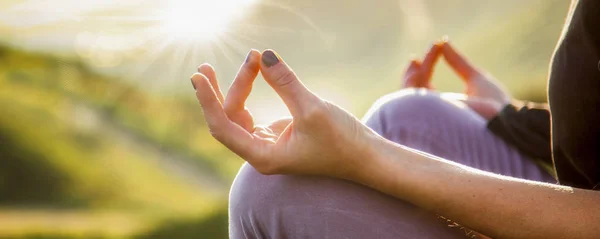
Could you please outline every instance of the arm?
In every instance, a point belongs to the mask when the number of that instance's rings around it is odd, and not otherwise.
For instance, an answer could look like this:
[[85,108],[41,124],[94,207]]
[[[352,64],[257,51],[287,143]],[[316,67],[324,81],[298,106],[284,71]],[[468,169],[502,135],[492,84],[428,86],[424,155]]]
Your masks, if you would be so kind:
[[433,211],[494,238],[596,238],[600,233],[600,206],[600,192],[529,181],[506,177],[474,169],[401,146],[385,140],[372,143],[377,145],[372,152],[373,163],[367,168],[349,178],[352,180],[405,200],[425,209]]
[[[382,138],[344,110],[321,99],[305,87],[286,63],[274,51],[268,50],[261,54],[253,51],[242,67],[224,100],[217,85],[217,81],[212,71],[193,74],[192,81],[199,101],[204,111],[205,118],[213,136],[263,174],[286,174],[319,175],[351,180],[371,187],[445,216],[480,232],[496,237],[519,238],[591,238],[600,233],[600,212],[598,192],[514,179],[480,171],[410,149],[401,146]],[[268,127],[253,126],[253,120],[243,105],[259,68],[267,83],[280,95],[294,119],[285,122],[283,126],[272,125]]]
[[[507,238],[594,238],[600,234],[600,206],[600,192],[514,179],[479,171],[395,145],[382,142],[379,153],[373,153],[376,162],[367,171],[381,173],[357,175],[355,180],[413,203],[421,207],[437,212],[493,237]],[[592,64],[598,64],[597,52],[600,36],[597,25],[600,7],[599,1],[589,0],[573,1],[570,17],[564,31],[563,38],[555,56],[551,77],[550,96],[553,117],[554,157],[562,157],[562,151],[567,150],[571,155],[571,163],[575,165],[565,165],[564,160],[559,160],[557,166],[561,182],[590,188],[599,181],[589,175],[599,175],[599,166],[593,164],[599,158],[589,150],[597,150],[597,127],[590,127],[591,122],[584,122],[598,117],[581,117],[581,113],[595,114],[598,104],[598,90],[598,68]],[[528,113],[513,111],[515,117],[528,118]],[[562,119],[570,119],[575,121],[570,125],[581,131],[575,131]],[[561,87],[554,87],[556,98],[552,94],[552,84],[562,83]],[[581,170],[586,170],[590,183],[581,175]],[[581,141],[582,135],[588,135],[590,140]],[[577,165],[574,159],[589,163]],[[572,97],[566,98],[565,93]],[[575,136],[569,138],[563,135]],[[557,79],[564,79],[560,83]]]

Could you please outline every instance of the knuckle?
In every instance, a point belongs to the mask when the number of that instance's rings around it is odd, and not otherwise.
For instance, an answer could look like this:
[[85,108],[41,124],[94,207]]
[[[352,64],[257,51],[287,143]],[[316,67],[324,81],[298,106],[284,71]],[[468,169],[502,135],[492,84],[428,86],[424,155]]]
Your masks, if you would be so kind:
[[223,135],[223,131],[222,127],[218,124],[213,124],[209,123],[209,131],[212,137],[220,141],[221,141]]
[[289,70],[286,69],[283,73],[281,73],[279,77],[278,76],[274,82],[277,85],[281,87],[287,86],[288,85],[295,81],[296,79],[294,75],[293,71]]

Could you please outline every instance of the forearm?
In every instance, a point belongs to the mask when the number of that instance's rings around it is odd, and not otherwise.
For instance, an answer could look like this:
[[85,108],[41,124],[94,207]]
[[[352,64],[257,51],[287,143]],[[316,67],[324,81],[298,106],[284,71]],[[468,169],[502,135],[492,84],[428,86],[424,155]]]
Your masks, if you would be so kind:
[[495,238],[593,238],[600,234],[600,196],[598,192],[517,179],[489,173],[471,168],[400,146],[388,141],[380,140],[374,148],[372,164],[353,177],[353,180],[412,203],[418,206],[454,220],[470,228]]

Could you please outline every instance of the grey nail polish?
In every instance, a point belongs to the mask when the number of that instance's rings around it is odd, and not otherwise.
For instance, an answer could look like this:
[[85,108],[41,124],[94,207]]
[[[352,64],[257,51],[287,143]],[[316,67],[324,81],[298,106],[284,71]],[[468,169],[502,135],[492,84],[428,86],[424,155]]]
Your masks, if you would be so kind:
[[268,67],[270,67],[277,64],[279,62],[279,58],[273,51],[269,50],[268,50],[264,52],[262,56],[262,62]]
[[246,55],[245,63],[248,63],[252,54],[252,50],[248,52],[247,57]]
[[194,89],[195,91],[196,89],[196,88],[192,79],[190,77],[190,80]]

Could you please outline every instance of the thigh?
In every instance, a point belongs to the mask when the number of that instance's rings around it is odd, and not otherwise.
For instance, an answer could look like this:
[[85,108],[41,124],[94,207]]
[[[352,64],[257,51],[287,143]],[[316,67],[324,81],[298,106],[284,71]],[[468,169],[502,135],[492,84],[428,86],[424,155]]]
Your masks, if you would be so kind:
[[259,174],[249,164],[244,164],[240,170],[231,189],[230,200],[230,237],[235,239],[240,238],[466,238],[467,233],[460,228],[448,226],[434,214],[427,212],[405,202],[375,191],[369,188],[346,181],[323,177],[292,176],[280,175],[267,176]]
[[475,168],[499,174],[531,180],[555,183],[557,181],[553,177],[537,164],[488,130],[486,121],[460,102],[442,97],[437,93],[431,91],[410,89],[400,91],[383,97],[374,104],[363,120],[371,128],[386,138],[397,143]]

